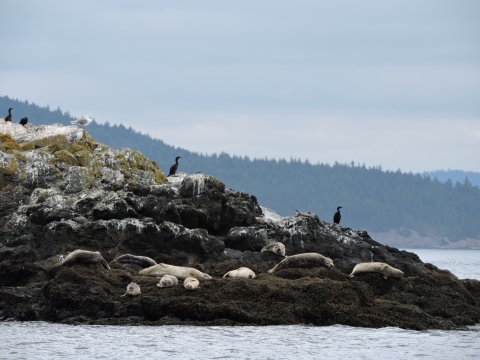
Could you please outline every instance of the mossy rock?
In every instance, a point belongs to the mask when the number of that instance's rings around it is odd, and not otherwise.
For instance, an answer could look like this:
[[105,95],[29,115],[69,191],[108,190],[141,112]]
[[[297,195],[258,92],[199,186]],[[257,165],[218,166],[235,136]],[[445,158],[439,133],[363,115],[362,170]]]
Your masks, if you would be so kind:
[[56,146],[60,150],[65,150],[67,149],[69,144],[67,139],[65,136],[61,135],[53,135],[55,136],[46,137],[37,139],[33,141],[34,145],[44,148],[45,147],[52,147],[52,149]]
[[13,143],[18,144],[14,138],[9,134],[6,134],[0,133],[0,143]]
[[83,146],[75,143],[71,145],[69,151],[71,152],[69,153],[75,154],[82,151],[87,151],[90,153],[92,151],[88,151],[86,147]]
[[43,146],[40,151],[43,152],[53,155],[54,154],[57,152],[63,150],[56,144],[50,144],[52,145]]
[[0,144],[0,150],[6,153],[10,153],[14,150],[18,150],[20,149],[15,146],[11,146],[13,145],[9,143],[4,143]]
[[[78,145],[83,147],[88,151],[91,153],[96,149],[99,145],[94,139],[89,137],[89,138],[81,140]],[[85,135],[84,136],[85,138]]]
[[21,161],[25,162],[28,161],[27,157],[20,151],[16,150],[12,150],[11,152],[12,156],[13,154],[17,160],[17,161]]
[[32,142],[25,142],[20,144],[20,147],[22,151],[30,151],[35,150],[35,144]]
[[77,166],[80,164],[79,163],[75,156],[71,154],[71,153],[65,150],[61,150],[56,152],[55,151],[53,163],[54,162],[56,164],[60,163],[64,163],[73,166]]
[[11,149],[17,150],[21,150],[20,145],[13,139],[11,135],[7,134],[0,133],[0,147],[3,152],[6,152]]
[[114,170],[120,170],[124,175],[129,174],[130,171],[129,164],[124,154],[120,153],[118,153],[115,155],[115,159],[119,168]]
[[167,178],[164,174],[163,171],[159,170],[155,170],[154,173],[154,177],[157,185],[159,185],[163,184],[168,183],[168,179]]
[[141,170],[145,170],[144,171],[148,170],[148,166],[146,162],[146,159],[140,152],[136,151],[131,151],[128,157],[128,162],[132,171],[132,172],[137,173]]
[[19,165],[15,157],[13,156],[8,156],[8,158],[2,162],[1,161],[2,166],[3,174],[9,176],[13,176],[17,174],[19,169]]
[[89,151],[85,150],[81,151],[79,151],[74,153],[74,155],[78,162],[80,166],[87,166],[90,164],[91,158],[92,157]]

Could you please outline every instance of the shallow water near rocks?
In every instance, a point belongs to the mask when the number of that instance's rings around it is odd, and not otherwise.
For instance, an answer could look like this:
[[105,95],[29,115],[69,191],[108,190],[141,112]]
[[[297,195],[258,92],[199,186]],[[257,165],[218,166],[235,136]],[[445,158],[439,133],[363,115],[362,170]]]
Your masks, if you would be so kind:
[[480,280],[480,250],[454,250],[432,249],[406,249],[406,251],[412,252],[417,254],[424,263],[431,263],[441,269],[445,269],[450,271],[460,279],[475,279]]
[[[420,331],[404,330],[392,327],[379,329],[357,328],[340,325],[325,327],[304,326],[230,327],[197,327],[175,326],[150,327],[146,326],[76,326],[36,322],[2,322],[0,326],[0,359],[129,359],[147,356],[154,359],[168,358],[174,359],[315,359],[326,357],[330,359],[405,359],[418,358],[441,359],[480,359],[480,325],[469,327],[470,331],[444,331],[438,330]],[[480,279],[480,251],[468,250],[423,250],[409,250],[416,252],[424,262],[429,262],[443,269],[447,269],[460,278]]]

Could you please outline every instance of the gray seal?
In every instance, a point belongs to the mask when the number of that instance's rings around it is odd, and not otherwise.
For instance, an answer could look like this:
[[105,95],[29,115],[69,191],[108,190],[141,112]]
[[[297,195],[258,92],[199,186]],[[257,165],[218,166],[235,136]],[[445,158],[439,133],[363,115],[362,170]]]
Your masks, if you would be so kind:
[[270,273],[274,273],[279,270],[283,269],[294,268],[311,268],[315,267],[324,266],[328,268],[334,266],[333,261],[329,258],[317,253],[304,253],[291,256],[284,259],[273,268],[267,272]]
[[189,277],[193,277],[198,279],[207,280],[212,279],[211,276],[198,270],[194,268],[187,267],[183,267],[161,263],[142,270],[141,270],[138,275],[155,276],[174,275],[178,279],[183,280]]
[[223,277],[224,278],[240,278],[251,279],[255,278],[255,273],[250,269],[245,267],[241,267],[235,270],[232,270],[226,273]]
[[385,263],[377,262],[369,262],[365,263],[360,263],[355,266],[349,277],[354,277],[360,274],[367,273],[378,273],[382,274],[385,279],[389,279],[387,278],[390,277],[400,278],[404,276],[404,273],[400,270],[393,267]]
[[122,297],[126,295],[136,296],[141,294],[140,286],[133,282],[131,282],[127,287],[127,289],[124,295],[120,296]]
[[161,288],[170,287],[178,285],[178,278],[173,275],[169,275],[167,274],[162,277],[157,285],[157,286]]
[[62,263],[62,265],[69,266],[76,264],[101,264],[105,269],[110,270],[109,265],[99,252],[95,252],[78,249],[71,253],[66,257]]
[[283,243],[279,242],[277,242],[264,246],[261,250],[261,252],[272,252],[276,254],[281,256],[286,257],[285,252],[285,247]]
[[192,277],[187,277],[184,281],[184,287],[188,290],[194,290],[199,287],[200,283],[199,282],[196,278]]
[[157,263],[152,259],[148,257],[132,255],[130,254],[125,254],[116,258],[115,261],[116,261],[123,264],[132,264],[137,265],[143,268],[147,268],[151,266],[157,265]]

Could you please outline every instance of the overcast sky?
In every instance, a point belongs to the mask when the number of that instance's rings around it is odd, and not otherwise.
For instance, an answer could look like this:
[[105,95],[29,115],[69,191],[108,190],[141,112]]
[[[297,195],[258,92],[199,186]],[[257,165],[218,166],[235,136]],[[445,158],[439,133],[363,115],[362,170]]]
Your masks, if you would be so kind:
[[0,94],[68,111],[75,116],[90,114],[99,122],[121,123],[163,140],[169,144],[204,153],[221,152],[263,158],[299,158],[313,162],[355,162],[387,169],[419,172],[440,169],[480,170],[480,1],[383,1],[298,1],[225,1],[46,1],[0,0],[2,19],[0,38]]

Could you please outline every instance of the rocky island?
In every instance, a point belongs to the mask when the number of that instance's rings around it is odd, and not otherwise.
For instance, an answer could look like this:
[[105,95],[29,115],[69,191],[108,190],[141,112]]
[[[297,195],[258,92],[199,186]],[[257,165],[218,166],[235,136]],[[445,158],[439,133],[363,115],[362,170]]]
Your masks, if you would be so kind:
[[[316,214],[299,212],[296,216],[283,217],[259,205],[255,196],[225,188],[222,181],[210,175],[178,173],[175,177],[166,178],[156,162],[131,149],[113,149],[97,142],[85,132],[73,141],[70,135],[79,132],[75,126],[47,125],[41,126],[12,124],[0,121],[0,320],[47,321],[72,324],[159,325],[278,325],[301,324],[324,325],[340,324],[369,327],[393,326],[411,329],[457,329],[480,322],[480,281],[458,278],[450,272],[422,262],[416,254],[383,245],[372,239],[367,232],[347,228],[320,220]],[[195,268],[214,277],[204,281],[192,292],[180,285],[164,288],[157,287],[158,277],[140,275],[141,266],[114,260],[124,254],[148,257],[159,263]],[[261,252],[261,248],[275,242],[284,244],[287,256],[306,253],[319,253],[333,260],[334,267],[291,267],[268,273],[284,257],[271,252]],[[383,262],[403,271],[404,277],[386,279],[379,273],[361,274],[354,278],[348,277],[355,265],[363,262]],[[100,252],[109,265],[93,264],[61,265],[67,255],[77,249]],[[224,274],[240,267],[247,267],[256,273],[253,279],[223,278]],[[141,287],[139,296],[122,296],[132,281]]]

